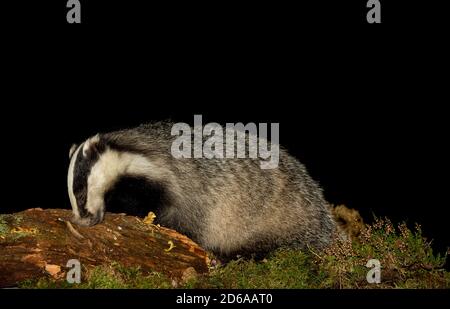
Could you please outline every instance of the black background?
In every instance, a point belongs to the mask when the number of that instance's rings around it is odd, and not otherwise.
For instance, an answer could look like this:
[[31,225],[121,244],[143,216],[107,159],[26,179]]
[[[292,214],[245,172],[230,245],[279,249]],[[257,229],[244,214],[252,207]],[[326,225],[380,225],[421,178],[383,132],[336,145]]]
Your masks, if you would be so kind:
[[305,164],[313,177],[323,186],[327,199],[334,204],[345,204],[360,211],[366,221],[372,221],[372,214],[389,217],[395,222],[420,223],[437,250],[444,252],[448,245],[448,132],[448,51],[445,40],[443,8],[423,2],[382,1],[382,25],[366,25],[366,1],[337,1],[306,3],[294,5],[221,3],[213,5],[207,3],[169,2],[165,5],[146,5],[122,1],[82,1],[82,25],[68,25],[65,20],[65,1],[26,3],[20,10],[5,11],[6,24],[4,28],[2,97],[3,193],[2,212],[11,212],[34,207],[70,208],[66,190],[66,175],[70,145],[96,133],[137,125],[147,121],[166,118],[192,123],[194,114],[203,114],[203,122],[280,122],[280,142]]

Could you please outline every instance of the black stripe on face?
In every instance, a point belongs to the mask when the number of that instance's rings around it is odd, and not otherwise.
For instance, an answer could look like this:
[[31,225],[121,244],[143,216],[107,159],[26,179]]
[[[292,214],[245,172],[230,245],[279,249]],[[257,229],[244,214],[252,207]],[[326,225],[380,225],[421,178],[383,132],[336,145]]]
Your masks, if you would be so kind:
[[74,167],[73,178],[73,191],[76,201],[78,207],[78,211],[81,218],[85,218],[90,215],[86,208],[88,177],[93,165],[98,161],[100,154],[105,150],[105,145],[100,141],[93,147],[87,153],[85,158],[83,155],[83,148],[84,144],[81,145],[79,150],[77,156]]
[[159,218],[161,209],[168,206],[170,202],[165,186],[161,183],[149,180],[145,177],[136,175],[122,175],[116,182],[105,194],[105,207],[109,212],[118,213],[127,213],[125,214],[141,217],[145,217],[149,211],[153,211],[157,216],[157,221]]

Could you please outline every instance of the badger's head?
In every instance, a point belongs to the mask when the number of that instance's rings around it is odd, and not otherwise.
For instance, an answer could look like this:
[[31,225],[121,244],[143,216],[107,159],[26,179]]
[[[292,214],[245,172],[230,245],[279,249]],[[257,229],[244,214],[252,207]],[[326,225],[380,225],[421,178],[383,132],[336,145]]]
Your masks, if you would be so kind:
[[68,173],[68,189],[69,197],[73,212],[72,222],[84,226],[92,226],[102,221],[105,212],[104,199],[99,197],[98,191],[103,189],[104,183],[104,179],[100,179],[105,175],[98,175],[96,168],[100,162],[100,158],[105,149],[104,144],[100,142],[100,137],[98,134],[79,145],[73,145],[70,150],[69,155],[70,161]]
[[150,211],[160,209],[163,204],[169,201],[164,187],[160,184],[171,175],[164,166],[149,161],[145,156],[130,148],[123,145],[119,147],[104,136],[97,134],[78,146],[73,145],[69,153],[70,162],[68,173],[68,193],[73,212],[72,222],[84,226],[91,226],[99,223],[103,220],[106,208],[112,212],[125,212],[131,215],[144,216]]

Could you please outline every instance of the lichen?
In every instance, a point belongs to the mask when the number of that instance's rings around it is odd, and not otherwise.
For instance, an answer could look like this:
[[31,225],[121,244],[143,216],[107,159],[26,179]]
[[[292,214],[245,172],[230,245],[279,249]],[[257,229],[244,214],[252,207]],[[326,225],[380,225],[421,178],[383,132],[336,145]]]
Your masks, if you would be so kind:
[[31,235],[35,235],[38,232],[36,228],[25,228],[18,226],[24,219],[19,215],[5,214],[0,214],[0,239],[10,238],[11,240],[15,240],[19,238]]
[[9,226],[6,221],[5,216],[7,215],[0,215],[0,236],[1,238],[5,238],[7,234],[8,234],[10,229]]

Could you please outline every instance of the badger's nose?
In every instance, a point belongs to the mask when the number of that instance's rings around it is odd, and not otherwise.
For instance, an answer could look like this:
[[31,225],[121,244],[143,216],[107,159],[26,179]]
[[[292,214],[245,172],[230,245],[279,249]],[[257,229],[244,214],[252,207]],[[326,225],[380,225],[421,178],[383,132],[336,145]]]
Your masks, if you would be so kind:
[[71,222],[80,226],[83,226],[88,227],[93,226],[103,221],[103,218],[104,214],[101,210],[93,214],[88,212],[88,215],[84,217],[80,217],[74,216],[71,220]]

